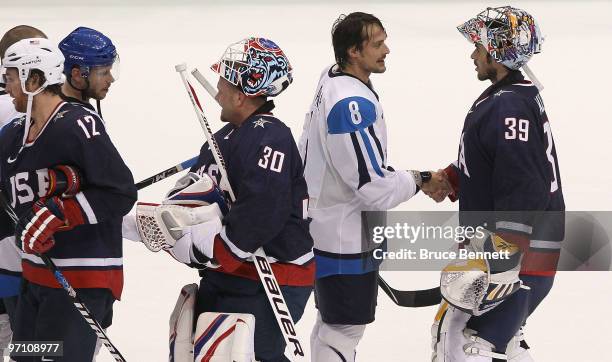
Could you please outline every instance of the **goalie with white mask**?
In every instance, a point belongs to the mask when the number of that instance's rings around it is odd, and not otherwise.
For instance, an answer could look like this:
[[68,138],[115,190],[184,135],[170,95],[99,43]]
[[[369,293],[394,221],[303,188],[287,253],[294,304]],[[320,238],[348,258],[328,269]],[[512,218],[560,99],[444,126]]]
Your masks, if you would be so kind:
[[[284,52],[273,42],[267,39],[253,37],[231,44],[218,62],[212,65],[212,70],[219,75],[217,101],[221,107],[221,120],[227,124],[213,135],[225,162],[227,174],[236,198],[222,218],[213,217],[204,220],[201,206],[188,211],[177,205],[168,205],[168,201],[180,199],[181,195],[192,194],[188,188],[172,196],[161,206],[148,207],[144,205],[139,206],[139,223],[143,224],[142,214],[161,228],[145,238],[162,238],[165,242],[147,242],[154,249],[165,249],[181,262],[200,268],[201,281],[197,291],[194,317],[206,312],[250,314],[255,317],[254,346],[256,359],[262,361],[286,361],[284,339],[252,259],[253,253],[262,246],[294,323],[301,318],[314,281],[313,244],[309,231],[309,221],[306,213],[308,196],[301,158],[290,129],[272,113],[275,104],[267,97],[276,97],[292,83],[292,68]],[[203,144],[197,163],[189,170],[222,186],[221,174],[208,144]],[[302,346],[298,344],[289,346],[292,353]],[[236,318],[235,331],[240,329]]]
[[[485,238],[470,241],[470,245],[484,251],[510,250],[514,261],[520,249],[520,264],[503,266],[492,260],[473,260],[464,265],[454,263],[444,270],[441,282],[441,292],[446,300],[441,307],[433,328],[434,361],[454,361],[487,362],[505,360],[516,362],[532,361],[522,337],[522,327],[552,288],[564,234],[564,202],[556,149],[549,121],[540,92],[541,87],[526,65],[533,55],[541,52],[543,40],[539,27],[533,16],[523,10],[507,6],[486,9],[456,28],[475,47],[471,55],[478,80],[492,83],[474,102],[465,119],[456,160],[443,171],[454,188],[450,200],[459,199],[459,223],[465,227],[484,227],[493,233]],[[446,196],[429,193],[437,202]],[[532,81],[521,73],[522,68]]]

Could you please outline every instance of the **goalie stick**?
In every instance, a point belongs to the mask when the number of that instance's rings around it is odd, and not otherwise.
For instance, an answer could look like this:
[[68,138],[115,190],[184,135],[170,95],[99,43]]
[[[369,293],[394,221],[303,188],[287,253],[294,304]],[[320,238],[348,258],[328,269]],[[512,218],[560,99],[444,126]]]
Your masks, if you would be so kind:
[[[287,346],[293,346],[293,355],[290,360],[301,360],[305,359],[305,353],[301,343],[297,335],[296,328],[271,266],[262,247],[253,252],[253,261],[273,312]],[[228,180],[226,166],[224,160],[207,119],[204,114],[202,107],[198,99],[194,89],[188,81],[186,73],[187,67],[185,63],[175,65],[175,69],[179,74],[191,101],[195,112],[204,132],[212,153],[221,174],[220,188],[229,193],[231,201],[235,201],[235,196]]]
[[[437,287],[425,290],[403,291],[393,289],[379,274],[378,279],[378,285],[389,297],[396,305],[404,307],[420,307],[436,305],[440,303],[441,297],[439,287]],[[210,95],[213,99],[216,97],[217,91],[199,71],[196,67],[190,72],[194,77]]]
[[190,168],[197,162],[198,156],[197,156],[182,162],[179,164],[169,168],[154,175],[135,184],[137,190],[140,190],[166,178],[177,173]]
[[[71,299],[75,307],[98,337],[108,349],[110,353],[117,362],[125,362],[125,359],[118,350],[112,343],[99,323],[92,314],[91,312],[78,296],[75,290],[69,283],[51,259],[51,258],[41,253],[39,256],[47,267],[52,273],[60,285],[67,293]],[[0,191],[0,205],[6,212],[16,225],[19,219],[14,210]]]

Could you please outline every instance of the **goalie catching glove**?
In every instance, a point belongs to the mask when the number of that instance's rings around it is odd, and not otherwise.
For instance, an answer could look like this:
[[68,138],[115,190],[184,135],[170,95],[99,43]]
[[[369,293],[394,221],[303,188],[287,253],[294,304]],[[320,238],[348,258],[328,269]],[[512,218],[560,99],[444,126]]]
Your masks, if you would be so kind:
[[442,296],[449,304],[471,315],[481,315],[497,306],[521,288],[522,284],[519,275],[521,264],[521,253],[519,247],[505,240],[498,235],[493,233],[486,232],[482,238],[474,238],[465,246],[468,251],[477,253],[474,258],[453,261],[448,266],[444,268],[441,274],[440,288]]
[[228,206],[220,189],[208,175],[200,176],[194,173],[189,173],[177,181],[176,185],[167,195],[162,204],[138,203],[136,214],[136,222],[139,235],[143,243],[152,251],[166,250],[179,261],[186,264],[198,263],[207,265],[212,257],[212,253],[215,235],[220,232],[222,227],[221,219],[228,210]]

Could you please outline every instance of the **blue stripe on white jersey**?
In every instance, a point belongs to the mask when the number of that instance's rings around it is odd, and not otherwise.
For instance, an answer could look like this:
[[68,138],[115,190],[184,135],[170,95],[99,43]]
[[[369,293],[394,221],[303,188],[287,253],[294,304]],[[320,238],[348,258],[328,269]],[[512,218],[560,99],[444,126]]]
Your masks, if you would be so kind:
[[[368,156],[372,168],[379,177],[385,177],[380,167],[384,162],[382,152],[382,148],[378,139],[372,126],[377,118],[376,107],[374,103],[366,98],[359,96],[351,96],[340,100],[336,102],[330,111],[327,117],[328,133],[333,134],[359,133],[363,147]],[[365,157],[359,143],[354,135],[350,135],[358,162],[358,168],[360,177],[359,188],[371,180],[367,168],[363,163]],[[365,131],[366,127],[376,143],[377,148],[381,162],[380,165],[369,137]]]

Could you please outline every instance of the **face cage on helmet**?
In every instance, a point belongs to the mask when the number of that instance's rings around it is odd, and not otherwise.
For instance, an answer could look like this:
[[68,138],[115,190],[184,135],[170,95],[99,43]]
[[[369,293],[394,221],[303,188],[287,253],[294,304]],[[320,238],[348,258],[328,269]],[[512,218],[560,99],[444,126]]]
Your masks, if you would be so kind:
[[[480,13],[457,28],[468,41],[482,44],[496,62],[517,70],[528,61],[532,55],[541,52],[541,36],[532,16],[525,11],[507,6],[495,8],[488,8]],[[526,31],[530,34],[528,43],[524,45],[524,39],[517,39],[517,37],[524,36]]]
[[227,47],[224,53],[219,60],[211,68],[223,78],[235,86],[241,88],[240,82],[241,84],[242,75],[249,70],[248,58],[248,54],[246,51],[248,44],[248,39],[245,39],[232,44]]

